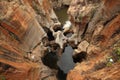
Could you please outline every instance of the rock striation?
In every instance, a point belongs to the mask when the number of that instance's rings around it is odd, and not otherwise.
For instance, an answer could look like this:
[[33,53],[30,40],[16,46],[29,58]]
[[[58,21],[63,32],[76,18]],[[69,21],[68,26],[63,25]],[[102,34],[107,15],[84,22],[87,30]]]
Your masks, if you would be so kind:
[[[0,0],[0,79],[11,80],[57,80],[56,75],[57,71],[48,67],[44,65],[41,59],[48,53],[56,53],[59,57],[63,51],[66,44],[70,44],[74,49],[73,58],[76,65],[73,70],[70,71],[67,76],[67,80],[119,80],[120,78],[119,62],[120,58],[120,0],[63,0],[53,0],[47,1],[49,0]],[[61,24],[58,19],[53,10],[53,6],[55,9],[64,5],[70,5],[68,10],[69,20],[69,25],[64,26],[62,31]],[[70,32],[71,36],[67,37]]]
[[60,23],[57,18],[49,1],[47,0],[0,0],[0,79],[4,78],[7,80],[40,80],[44,78],[51,80],[56,80],[55,75],[51,69],[50,69],[42,63],[41,59],[45,54],[44,55],[46,49],[43,45],[42,39],[45,37],[47,37],[47,33],[45,32],[44,27],[52,29],[55,27],[60,25]]
[[78,62],[73,70],[72,70],[68,73],[67,80],[118,80],[120,79],[119,66],[119,59],[116,57],[119,57],[119,55],[116,55],[116,49],[117,51],[119,47],[120,49],[120,0],[114,0],[116,1],[110,0],[72,0],[71,4],[68,10],[69,17],[73,25],[73,30],[74,34],[71,39],[74,40],[78,39],[77,40],[78,44],[79,44],[77,49],[75,49],[75,55],[72,56],[75,56],[83,53],[83,51],[88,54],[87,55],[86,58],[82,60],[82,62],[78,60]]

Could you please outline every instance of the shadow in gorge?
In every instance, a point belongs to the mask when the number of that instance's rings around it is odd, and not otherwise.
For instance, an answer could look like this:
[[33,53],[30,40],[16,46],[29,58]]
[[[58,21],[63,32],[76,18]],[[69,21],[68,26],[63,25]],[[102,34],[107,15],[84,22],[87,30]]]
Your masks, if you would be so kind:
[[73,61],[72,55],[73,51],[73,48],[69,45],[68,44],[65,48],[63,53],[57,63],[57,64],[59,67],[57,76],[58,80],[66,80],[67,73],[72,69],[74,68],[75,64]]
[[58,69],[57,63],[58,59],[58,55],[57,57],[56,53],[52,52],[48,52],[42,59],[43,64],[47,66],[52,69]]
[[[72,56],[73,50],[73,48],[69,45],[67,45],[64,49],[60,51],[60,50],[59,46],[55,46],[55,44],[53,45],[54,44],[50,44],[49,46],[51,50],[50,50],[51,52],[48,51],[46,55],[42,58],[43,64],[47,66],[52,69],[56,69],[58,71],[56,75],[57,79],[60,80],[66,80],[67,73],[72,69],[74,68],[75,62],[74,64]],[[56,9],[55,12],[58,18],[62,25],[64,25],[67,20],[68,22],[68,17],[67,12],[68,6],[66,7],[65,5],[64,7],[60,9]],[[50,30],[45,27],[44,28],[44,29],[47,33],[49,39],[47,40],[49,41],[53,41],[55,39]],[[67,38],[68,37],[72,36],[72,33],[66,33],[64,34]],[[56,33],[58,30],[62,30],[64,28],[62,27],[54,29]],[[68,44],[70,43],[65,43]]]
[[49,28],[45,27],[43,27],[44,30],[47,34],[49,42],[50,41],[54,40],[55,39],[52,32]]
[[57,64],[61,70],[65,73],[66,73],[70,72],[68,71],[74,68],[75,62],[74,64],[72,56],[73,52],[73,48],[71,46],[67,45],[65,48],[65,49],[58,62],[57,63]]
[[79,62],[79,63],[83,61],[84,60],[86,60],[87,56],[87,52],[83,51],[79,53],[72,56],[73,60],[75,63]]
[[55,53],[51,52],[49,53],[47,53],[42,59],[43,64],[49,67],[49,68],[58,70],[57,74],[56,75],[57,79],[60,80],[66,80],[66,78],[67,74],[62,71],[57,64],[58,58],[58,57]]
[[66,80],[66,78],[67,74],[63,72],[59,67],[58,70],[57,76],[58,80]]
[[67,45],[64,50],[63,54],[60,56],[56,55],[58,54],[54,52],[48,52],[42,59],[43,64],[49,67],[49,68],[58,70],[58,72],[56,76],[57,76],[58,80],[66,80],[66,76],[69,71],[70,70],[74,68],[75,63],[73,61],[72,55],[73,51],[72,47],[68,45]]

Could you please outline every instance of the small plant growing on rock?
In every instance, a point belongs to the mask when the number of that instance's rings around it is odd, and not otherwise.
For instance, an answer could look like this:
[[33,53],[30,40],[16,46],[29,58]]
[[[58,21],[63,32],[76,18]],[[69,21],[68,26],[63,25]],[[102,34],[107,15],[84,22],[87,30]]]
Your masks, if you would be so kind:
[[111,61],[110,63],[109,61],[106,65],[107,67],[108,65],[108,67],[112,65]]
[[6,80],[5,76],[1,75],[0,76],[0,80]]
[[114,62],[118,62],[119,61],[120,63],[120,47],[118,48],[116,48],[114,52],[113,51],[112,56],[108,57],[107,60],[106,66],[111,66]]
[[107,62],[106,66],[108,66],[108,67],[112,65],[114,62],[112,57],[111,56],[107,58]]
[[117,57],[117,61],[120,61],[120,48],[117,48],[115,52],[115,53]]
[[120,57],[120,48],[118,48],[116,52]]
[[82,19],[83,17],[81,13],[79,16],[79,21],[82,22]]

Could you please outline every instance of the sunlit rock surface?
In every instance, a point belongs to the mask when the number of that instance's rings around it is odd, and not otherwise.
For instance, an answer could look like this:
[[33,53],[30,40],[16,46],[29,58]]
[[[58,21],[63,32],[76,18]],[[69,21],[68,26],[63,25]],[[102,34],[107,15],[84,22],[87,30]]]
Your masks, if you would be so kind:
[[[67,76],[67,80],[89,80],[87,79],[96,80],[120,80],[119,61],[119,55],[115,53],[118,48],[120,48],[120,0],[71,0],[73,1],[67,0],[50,0],[52,1],[44,0],[0,0],[0,79],[13,80],[57,80],[56,75],[57,71],[53,70],[48,67],[44,65],[41,59],[45,54],[46,51],[51,52],[55,52],[60,56],[64,48],[64,44],[68,43],[75,47],[73,57],[76,58],[76,56],[80,54],[77,59],[81,59],[76,61],[76,65],[73,70],[70,71]],[[55,31],[56,27],[61,27],[57,17],[51,7],[58,8],[64,5],[70,5],[67,13],[68,13],[71,26],[65,31],[65,29],[60,31]],[[72,32],[72,37],[67,38],[63,33],[69,30]],[[82,55],[87,54],[84,56],[80,56]]]
[[[120,78],[120,72],[118,68],[119,68],[119,61],[117,57],[119,57],[119,55],[116,56],[115,50],[116,51],[120,46],[120,0],[79,0],[72,0],[72,2],[68,10],[68,12],[70,19],[74,26],[73,27],[74,34],[76,34],[78,35],[73,38],[80,39],[78,38],[79,36],[81,40],[77,42],[80,42],[78,47],[75,51],[79,54],[81,54],[81,50],[86,52],[88,57],[81,62],[78,61],[78,62],[73,70],[72,70],[68,73],[67,80],[119,80]],[[86,40],[87,41],[82,48],[81,43]],[[87,42],[88,43],[90,44],[85,47],[84,46]],[[113,62],[111,64],[110,61],[112,58]],[[82,49],[83,47],[84,49]]]
[[0,76],[1,74],[0,79],[3,77],[7,80],[40,80],[43,78],[47,78],[50,80],[56,80],[54,72],[43,64],[41,60],[41,58],[44,54],[44,50],[46,50],[46,49],[42,44],[42,39],[47,36],[47,35],[43,28],[41,27],[53,28],[56,24],[60,25],[60,24],[50,4],[48,0],[0,0]]

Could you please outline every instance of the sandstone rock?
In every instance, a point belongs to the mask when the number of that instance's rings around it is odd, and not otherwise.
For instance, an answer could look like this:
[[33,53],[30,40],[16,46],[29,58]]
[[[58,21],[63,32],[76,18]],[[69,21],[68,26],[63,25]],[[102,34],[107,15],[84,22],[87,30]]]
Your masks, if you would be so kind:
[[86,52],[87,50],[87,48],[89,44],[87,41],[83,41],[78,45],[78,49],[75,49],[75,52],[78,53],[82,52],[82,51]]
[[[39,80],[46,77],[52,77],[56,78],[55,75],[52,70],[50,70],[47,66],[45,70],[40,69],[45,67],[45,66],[40,59],[41,59],[42,56],[44,56],[44,52],[46,49],[47,48],[40,44],[43,44],[42,39],[47,36],[45,30],[44,32],[43,27],[52,28],[57,24],[60,23],[57,18],[48,0],[0,0],[0,75],[2,75],[7,80]],[[44,72],[46,74],[43,76]],[[52,80],[54,79],[49,78]],[[49,75],[48,73],[49,71]],[[1,76],[0,78],[1,80]]]
[[40,66],[41,64],[40,69],[40,76],[41,78],[39,79],[48,80],[57,80],[56,75],[57,71],[55,70],[53,70],[49,68],[43,64],[41,62]]
[[[71,21],[74,25],[76,30],[74,30],[74,33],[76,33],[80,34],[81,38],[81,42],[85,40],[89,43],[89,46],[85,47],[87,48],[82,47],[83,49],[81,50],[84,50],[84,48],[87,52],[87,58],[75,66],[75,68],[69,72],[67,76],[67,80],[72,80],[70,79],[79,80],[88,80],[86,79],[95,80],[105,80],[109,79],[113,80],[118,80],[120,79],[119,74],[120,76],[118,68],[119,66],[119,62],[114,62],[112,62],[112,66],[108,67],[107,66],[109,57],[112,57],[112,60],[114,61],[114,57],[116,60],[117,58],[112,55],[116,53],[114,52],[116,49],[114,45],[119,45],[120,33],[120,20],[119,22],[120,16],[120,11],[119,13],[120,7],[120,2],[119,0],[115,0],[114,4],[112,0],[101,0],[103,1],[97,0],[99,1],[92,0],[89,2],[88,0],[84,0],[85,1],[87,1],[87,5],[86,2],[83,4],[82,5],[83,0],[79,0],[73,0],[70,7],[68,11]],[[84,13],[85,15],[81,18],[82,20],[80,21],[76,19],[80,18],[76,14],[80,12],[83,16],[83,14]],[[93,12],[92,9],[95,9],[95,13],[93,13],[93,16],[85,18],[85,16],[88,16],[88,12],[90,14]],[[87,10],[87,6],[91,6],[90,5],[92,6],[91,9]],[[82,9],[83,11],[83,13],[82,13]],[[112,74],[116,73],[115,74],[115,75]],[[119,47],[120,47],[120,46],[116,46]],[[78,49],[79,51],[79,46]],[[87,24],[89,25],[86,25]],[[82,29],[83,28],[85,29]]]
[[72,0],[63,0],[63,5],[70,5],[70,4]]
[[[79,40],[76,41],[78,42],[82,41],[80,40],[83,35],[85,30],[86,30],[87,27],[86,27],[90,20],[91,20],[92,16],[94,16],[94,14],[96,10],[100,5],[99,3],[95,2],[92,0],[93,1],[81,0],[76,0],[72,1],[70,6],[68,10],[69,17],[71,21],[72,22],[74,27],[73,26],[73,31],[76,36],[74,36],[72,37]],[[76,37],[77,35],[77,38]]]
[[52,5],[54,9],[61,8],[64,6],[69,6],[72,0],[50,0]]
[[59,44],[61,49],[63,49],[64,44],[68,41],[65,41],[68,39],[64,36],[62,31],[59,31],[55,33],[56,37],[56,38],[55,42]]
[[61,8],[62,6],[62,0],[51,0],[51,3],[54,9],[55,8],[56,9],[57,8]]
[[[17,7],[19,6],[15,7],[17,6],[14,7],[14,3],[12,6],[12,2],[7,2],[7,5],[11,5],[10,6],[12,9],[12,11],[10,15],[9,13],[9,15],[5,14],[9,17],[5,17],[3,21],[2,19],[1,22],[0,21],[2,27],[7,29],[7,30],[11,32],[11,35],[13,32],[13,35],[11,36],[16,37],[16,39],[20,42],[21,42],[20,44],[22,49],[23,49],[27,52],[29,52],[31,50],[39,43],[43,36],[45,36],[45,33],[42,28],[39,24],[37,20],[35,18],[36,15],[34,11],[32,10],[34,9],[29,8],[24,7],[26,6],[21,6]],[[36,34],[39,34],[40,37],[37,37]],[[15,5],[19,5],[21,4],[15,3]],[[8,7],[7,11],[10,11],[11,11],[11,9],[9,10],[9,9]],[[31,13],[29,12],[30,10],[34,12]],[[31,38],[30,40],[29,37],[31,36],[34,36],[32,37]],[[19,31],[14,31],[17,29]],[[15,8],[17,9],[13,10]],[[30,7],[29,5],[28,7]],[[4,11],[3,9],[2,11]]]
[[[100,79],[104,80],[107,79],[112,79],[119,80],[120,78],[119,74],[120,76],[119,72],[120,72],[118,68],[120,67],[120,65],[119,67],[120,63],[117,63],[111,66],[112,67],[107,67],[101,70],[97,71],[90,75],[94,75],[92,76],[86,75],[89,77],[85,77],[92,80],[94,80],[97,79],[95,80]],[[104,74],[105,74],[105,75],[104,76]],[[117,75],[116,76],[116,74],[117,74]]]
[[[38,80],[40,78],[39,73],[40,65],[39,65],[36,63],[31,62],[26,60],[24,57],[25,52],[20,50],[21,49],[19,49],[8,44],[6,42],[0,41],[1,42],[0,45],[0,68],[3,68],[0,70],[0,74],[4,76],[3,77],[7,80],[17,80],[15,79],[22,80],[28,79],[31,80]],[[1,76],[0,78],[1,80]]]

